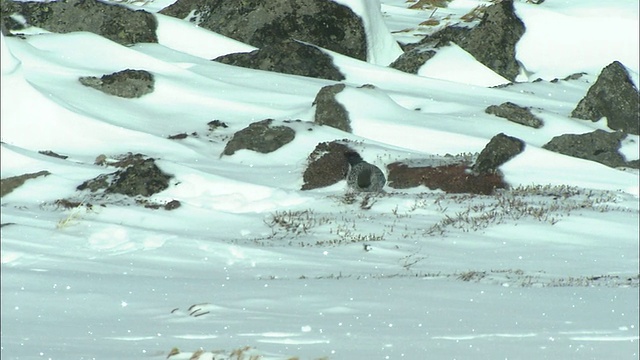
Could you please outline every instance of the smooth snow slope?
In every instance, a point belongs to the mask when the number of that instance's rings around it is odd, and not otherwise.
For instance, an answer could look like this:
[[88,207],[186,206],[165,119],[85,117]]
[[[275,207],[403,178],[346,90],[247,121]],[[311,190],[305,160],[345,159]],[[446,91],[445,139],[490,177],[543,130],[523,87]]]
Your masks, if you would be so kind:
[[[313,99],[320,88],[335,82],[233,67],[209,61],[212,57],[253,48],[182,22],[159,15],[160,43],[123,47],[90,33],[32,35],[25,40],[2,36],[1,178],[48,169],[51,175],[31,180],[2,199],[2,318],[0,357],[10,359],[166,359],[174,347],[180,352],[169,359],[190,359],[202,348],[200,359],[237,359],[234,350],[252,347],[244,353],[267,359],[629,359],[638,359],[638,171],[608,167],[542,150],[541,146],[557,135],[606,129],[606,120],[595,123],[568,118],[571,111],[610,60],[620,59],[638,77],[637,32],[631,29],[638,21],[637,1],[544,2],[541,6],[518,2],[515,7],[531,31],[519,45],[518,54],[533,78],[560,78],[582,70],[588,74],[574,81],[522,83],[504,88],[481,87],[497,75],[476,74],[466,82],[455,68],[441,70],[437,79],[403,73],[375,64],[361,62],[330,52],[351,86],[338,96],[352,117],[354,134],[313,125]],[[390,188],[380,197],[346,196],[346,183],[311,191],[299,191],[307,156],[319,142],[348,138],[366,160],[381,167],[400,159],[438,159],[445,154],[476,153],[499,131],[527,141],[526,151],[502,167],[513,190],[491,196],[449,195],[423,188],[398,191]],[[177,198],[183,206],[173,211],[148,209],[120,195],[100,198],[74,190],[82,181],[116,170],[93,164],[98,155],[116,156],[129,152],[153,156],[162,170],[174,176],[171,187],[149,199],[160,204]],[[268,118],[294,121],[295,140],[268,156],[244,150],[230,156],[219,156],[230,136],[250,123]],[[127,68],[147,69],[156,75],[155,91],[138,99],[120,99],[80,85],[78,76],[98,76]],[[383,0],[383,24],[369,24],[375,28],[413,29],[394,36],[401,39],[428,29],[415,26],[433,11],[407,10],[405,0]],[[507,101],[535,108],[545,127],[530,129],[484,113],[485,107]],[[610,16],[624,15],[618,24],[598,29],[609,36],[593,37],[593,32],[557,31],[552,42],[535,31],[592,24],[595,12],[606,25]],[[453,20],[483,1],[457,0],[432,15]],[[578,61],[567,55],[576,49],[554,45],[560,42],[598,47]],[[621,149],[629,160],[638,158],[638,136],[628,136]],[[84,203],[77,209],[64,209],[54,203],[62,198]],[[442,55],[468,64],[472,60],[457,50]],[[230,127],[209,132],[207,122],[217,119]],[[64,160],[37,153],[46,150],[69,156]],[[177,133],[197,133],[182,140],[166,139]],[[375,89],[357,87],[374,83]]]

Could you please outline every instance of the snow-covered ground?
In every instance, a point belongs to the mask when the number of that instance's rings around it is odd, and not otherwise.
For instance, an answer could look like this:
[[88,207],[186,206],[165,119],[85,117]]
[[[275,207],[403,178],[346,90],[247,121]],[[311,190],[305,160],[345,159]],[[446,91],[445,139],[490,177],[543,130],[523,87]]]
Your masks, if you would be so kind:
[[[520,83],[505,88],[488,88],[502,80],[455,45],[443,50],[422,68],[418,77],[381,66],[395,49],[388,41],[370,51],[370,64],[331,53],[350,87],[338,95],[352,118],[353,135],[326,127],[311,126],[314,96],[331,81],[238,68],[209,61],[213,57],[254,48],[159,14],[159,43],[124,47],[90,33],[40,34],[25,38],[2,37],[1,178],[46,170],[52,175],[34,179],[2,198],[2,340],[0,357],[8,359],[196,359],[297,359],[637,359],[639,355],[638,232],[638,173],[552,153],[540,147],[556,135],[606,129],[606,120],[594,123],[568,117],[605,65],[619,59],[638,83],[638,1],[546,1],[540,5],[516,2],[516,10],[528,29],[516,50],[525,70]],[[384,169],[391,161],[478,152],[500,131],[525,140],[526,150],[501,168],[512,189],[492,196],[450,195],[424,188],[399,191],[389,188],[380,196],[347,195],[345,182],[323,189],[300,191],[307,156],[319,142],[348,138],[365,159]],[[163,171],[174,176],[171,187],[149,199],[160,204],[177,198],[183,206],[172,211],[145,208],[126,198],[112,195],[98,200],[75,189],[81,182],[116,170],[93,164],[98,155],[114,157],[131,152],[152,156]],[[449,24],[484,1],[456,0],[443,10],[409,10],[405,0],[384,0],[381,16],[368,16],[368,26],[380,36],[385,28],[404,43],[435,30],[419,24],[431,16]],[[267,155],[242,150],[231,156],[220,156],[229,136],[253,122],[269,118],[279,121],[295,119],[296,140]],[[128,68],[149,70],[156,76],[155,91],[138,99],[115,98],[79,84],[79,76],[99,76]],[[534,130],[484,113],[486,107],[509,101],[534,108],[546,125]],[[639,159],[638,136],[630,135],[621,150],[628,160]],[[65,209],[55,204],[61,198],[83,203],[79,208]],[[369,2],[341,0],[370,15]],[[209,132],[207,123],[216,118],[230,127]],[[588,73],[577,80],[532,82],[565,77],[578,72]],[[142,6],[155,12],[169,3],[157,1]],[[69,157],[64,160],[38,153],[49,150]],[[181,140],[166,139],[178,133],[196,134]],[[378,89],[355,89],[373,83]]]

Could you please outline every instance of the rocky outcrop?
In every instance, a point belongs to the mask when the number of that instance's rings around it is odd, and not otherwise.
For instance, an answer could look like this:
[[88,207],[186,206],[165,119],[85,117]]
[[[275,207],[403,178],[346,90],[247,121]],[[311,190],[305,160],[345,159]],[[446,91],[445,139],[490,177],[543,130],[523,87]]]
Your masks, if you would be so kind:
[[350,167],[347,177],[347,183],[350,190],[357,192],[381,192],[386,184],[386,179],[383,172],[378,167],[363,160],[361,156],[356,151],[346,152],[345,156],[349,163]]
[[516,15],[514,11],[513,0],[504,0],[486,8],[479,24],[471,29],[457,26],[448,27],[426,38],[416,44],[405,46],[405,54],[394,63],[393,67],[400,70],[415,73],[423,63],[421,59],[429,60],[433,55],[428,52],[453,42],[472,55],[480,62],[498,74],[513,82],[520,72],[520,66],[515,57],[515,46],[525,31],[525,27],[523,23]]
[[141,154],[133,155],[129,154],[117,160],[117,162],[103,162],[103,164],[117,167],[121,169],[109,174],[104,174],[90,180],[86,181],[77,187],[78,190],[90,190],[91,192],[104,191],[104,193],[117,193],[133,197],[138,196],[148,197],[168,188],[171,175],[166,174],[159,169],[152,158],[147,158]]
[[83,85],[99,90],[107,94],[125,98],[137,98],[154,91],[154,78],[152,74],[144,70],[136,70],[128,69],[99,77],[101,78],[90,76],[84,77],[80,77],[79,80]]
[[304,44],[294,40],[285,40],[273,44],[267,45],[260,49],[247,53],[237,53],[221,56],[213,60],[226,64],[255,69],[325,79],[339,81],[345,79],[344,75],[333,65],[332,58],[314,46]]
[[623,155],[618,152],[622,141],[627,135],[621,132],[607,132],[603,130],[594,130],[596,131],[584,134],[566,134],[554,137],[553,139],[543,146],[544,149],[575,157],[598,162],[611,167],[619,167],[623,166],[636,167],[632,163],[627,163]]
[[516,123],[534,128],[539,128],[543,126],[543,121],[538,117],[532,114],[530,107],[522,107],[510,102],[506,102],[499,105],[492,105],[486,108],[485,113],[492,114]]
[[[2,0],[2,9],[1,14],[3,31],[12,32],[30,26],[40,27],[51,32],[64,33],[79,31],[85,31],[94,33],[121,44],[125,45],[148,42],[153,43],[157,42],[157,22],[154,15],[142,10],[135,11],[123,6],[111,4],[95,0],[38,1],[28,2]],[[14,20],[16,13],[24,18],[25,23]]]
[[349,170],[349,163],[345,154],[354,150],[342,143],[337,141],[319,143],[313,151],[308,157],[308,164],[303,174],[303,181],[302,190],[308,190],[330,186],[335,184],[345,179]]
[[304,41],[366,62],[367,52],[366,36],[362,20],[351,9],[334,1],[322,0],[275,0],[267,1],[253,0],[235,1],[213,0],[179,0],[159,13],[189,20],[202,27],[259,48],[290,39]]
[[620,62],[615,61],[603,69],[597,80],[588,91],[586,95],[578,104],[576,108],[572,111],[571,116],[575,118],[597,121],[603,117],[607,118],[608,127],[614,130],[619,130],[636,135],[640,134],[640,115],[639,111],[640,97],[638,90],[632,82],[626,69]]
[[273,119],[268,119],[250,124],[249,126],[235,133],[224,148],[223,155],[232,155],[238,150],[245,149],[255,151],[261,153],[269,153],[275,151],[290,142],[295,138],[295,132],[292,128],[285,126],[272,126]]
[[524,150],[525,144],[522,140],[500,133],[492,138],[479,155],[472,168],[473,172],[479,174],[493,173],[497,172],[499,167],[520,153]]
[[316,124],[329,126],[348,132],[352,131],[348,112],[344,106],[336,100],[336,95],[345,89],[345,85],[342,84],[323,86],[316,96],[312,105],[316,107],[315,112],[314,121]]

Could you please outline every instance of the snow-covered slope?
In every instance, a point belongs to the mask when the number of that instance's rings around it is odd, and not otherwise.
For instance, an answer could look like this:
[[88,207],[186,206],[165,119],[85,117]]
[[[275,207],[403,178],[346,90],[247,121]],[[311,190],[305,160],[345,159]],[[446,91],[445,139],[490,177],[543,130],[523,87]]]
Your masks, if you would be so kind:
[[[638,171],[619,169],[546,151],[541,146],[557,135],[607,129],[604,121],[594,123],[568,117],[603,68],[615,59],[624,63],[638,82],[638,9],[635,1],[571,3],[547,1],[540,6],[518,1],[515,8],[529,29],[516,50],[531,80],[561,78],[583,70],[587,75],[575,80],[524,82],[501,88],[487,88],[500,79],[485,68],[468,75],[446,63],[483,67],[458,48],[444,50],[417,76],[384,67],[399,51],[387,40],[373,50],[367,63],[329,52],[351,86],[338,95],[352,118],[353,134],[312,124],[314,95],[331,81],[234,67],[209,61],[212,57],[254,48],[159,14],[159,43],[124,47],[91,33],[43,34],[20,38],[2,36],[1,178],[47,170],[52,174],[31,180],[2,198],[2,359],[193,359],[221,359],[259,356],[263,359],[544,359],[633,359],[638,357]],[[307,157],[319,142],[348,138],[364,159],[382,168],[395,161],[479,152],[500,131],[526,141],[526,150],[501,168],[513,189],[490,196],[447,194],[421,187],[372,196],[347,194],[345,182],[313,191],[300,191]],[[159,204],[178,199],[182,205],[173,211],[147,208],[121,195],[98,196],[75,190],[84,181],[116,170],[93,163],[100,154],[113,157],[131,152],[152,157],[163,171],[174,176],[170,187],[147,200]],[[450,23],[484,1],[457,0],[440,10],[409,10],[404,0],[382,0],[382,17],[370,15],[371,40],[388,39],[387,28],[400,40],[433,30],[419,24],[431,15]],[[220,156],[229,137],[250,123],[269,118],[286,121],[296,132],[295,140],[270,155],[241,150],[232,156]],[[99,76],[128,68],[144,69],[155,74],[155,91],[138,99],[117,98],[81,85],[79,76]],[[509,101],[536,108],[545,125],[539,129],[528,128],[485,113],[485,107]],[[629,135],[621,148],[628,160],[638,159],[638,136]],[[340,0],[365,13],[373,13],[370,2]],[[214,119],[229,125],[211,132],[207,124]],[[153,1],[141,7],[155,11],[163,6]],[[60,199],[81,204],[67,210]],[[180,141],[166,138],[179,133],[189,134]],[[68,158],[46,156],[39,151],[52,151]],[[376,89],[357,88],[372,83]]]

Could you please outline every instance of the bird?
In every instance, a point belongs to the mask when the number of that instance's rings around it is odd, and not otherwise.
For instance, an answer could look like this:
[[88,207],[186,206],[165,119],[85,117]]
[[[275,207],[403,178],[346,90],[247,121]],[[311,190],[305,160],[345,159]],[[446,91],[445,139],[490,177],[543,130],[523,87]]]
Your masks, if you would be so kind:
[[345,153],[345,156],[350,165],[350,169],[347,175],[347,183],[350,189],[360,192],[381,192],[386,182],[385,174],[376,166],[367,162],[355,151],[350,151]]

